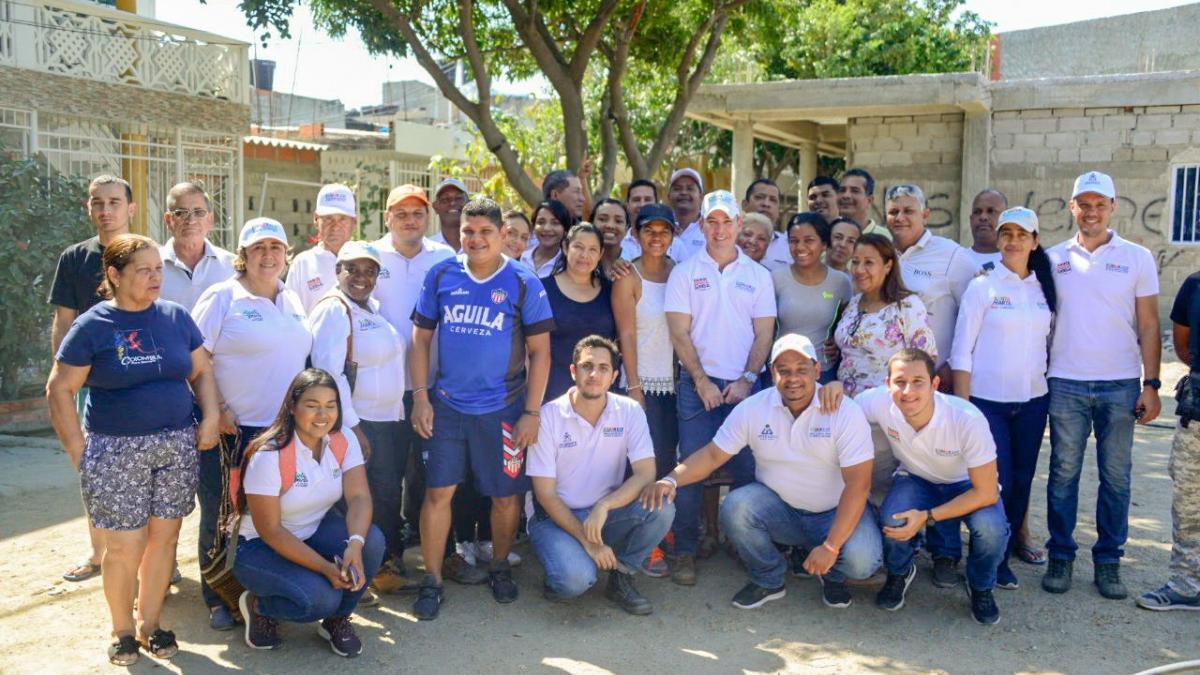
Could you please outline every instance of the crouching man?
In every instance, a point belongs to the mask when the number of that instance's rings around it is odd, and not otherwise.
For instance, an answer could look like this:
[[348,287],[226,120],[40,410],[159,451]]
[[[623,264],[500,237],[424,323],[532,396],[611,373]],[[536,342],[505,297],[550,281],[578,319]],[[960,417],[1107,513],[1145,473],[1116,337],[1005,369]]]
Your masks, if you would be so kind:
[[733,597],[733,606],[749,610],[785,596],[786,559],[774,542],[811,550],[803,564],[806,571],[821,578],[824,604],[842,609],[852,604],[845,580],[870,577],[881,565],[882,543],[875,517],[867,505],[874,455],[870,429],[863,412],[854,401],[844,400],[835,412],[820,411],[817,395],[820,369],[815,348],[806,337],[790,333],[775,341],[771,354],[771,370],[775,385],[748,398],[735,407],[706,448],[685,459],[673,472],[643,491],[642,502],[648,509],[669,508],[678,487],[701,481],[748,445],[755,461],[755,481],[728,494],[720,509],[721,526],[748,569],[751,580]]
[[966,522],[970,535],[970,551],[965,569],[973,619],[982,624],[996,624],[1000,614],[993,597],[998,567],[1005,554],[1010,531],[999,495],[995,444],[985,417],[974,405],[962,399],[938,393],[939,378],[934,375],[934,362],[924,351],[904,348],[889,359],[887,385],[866,391],[855,399],[871,422],[883,428],[899,466],[880,510],[884,537],[884,558],[888,576],[884,588],[877,594],[876,605],[891,612],[903,608],[906,592],[915,575],[916,534],[939,522]]
[[[579,341],[574,349],[571,370],[575,384],[567,393],[541,407],[538,440],[528,459],[527,472],[533,483],[533,513],[529,520],[530,540],[545,573],[545,597],[557,602],[581,595],[596,583],[599,570],[610,572],[604,595],[630,614],[651,614],[654,606],[633,586],[633,573],[666,534],[674,519],[673,505],[652,512],[643,508],[636,498],[655,478],[655,455],[644,411],[633,399],[608,392],[619,373],[619,351],[614,341],[598,336],[590,336]],[[632,466],[632,475],[626,479],[626,466]]]

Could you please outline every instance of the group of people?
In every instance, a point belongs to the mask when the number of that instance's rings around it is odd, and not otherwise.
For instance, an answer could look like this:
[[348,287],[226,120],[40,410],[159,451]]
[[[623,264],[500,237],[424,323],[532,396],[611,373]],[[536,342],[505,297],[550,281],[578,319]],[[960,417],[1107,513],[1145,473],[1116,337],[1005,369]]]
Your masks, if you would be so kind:
[[[245,222],[233,254],[207,241],[214,210],[201,185],[181,182],[167,194],[165,244],[128,232],[135,206],[129,183],[109,175],[91,181],[87,209],[98,235],[63,252],[53,283],[55,363],[46,389],[54,427],[79,472],[94,550],[67,578],[102,575],[113,624],[112,662],[129,665],[142,650],[167,659],[179,648],[174,634],[158,625],[182,519],[200,502],[199,567],[208,568],[226,533],[241,594],[235,601],[201,584],[213,629],[242,628],[251,649],[279,647],[278,622],[314,622],[335,653],[353,657],[362,649],[349,618],[358,605],[383,593],[416,592],[413,615],[433,621],[446,598],[443,580],[486,584],[500,604],[517,600],[515,540],[526,533],[543,571],[543,597],[562,602],[586,592],[606,571],[605,596],[630,614],[649,614],[654,608],[633,582],[638,573],[694,586],[698,563],[726,543],[750,576],[732,604],[748,610],[785,596],[785,574],[819,577],[826,606],[849,606],[848,581],[887,572],[875,604],[892,612],[903,607],[920,547],[932,556],[934,585],[959,586],[965,523],[970,537],[964,572],[972,617],[985,625],[1000,620],[992,590],[1019,587],[1010,560],[1047,565],[1041,586],[1057,594],[1071,589],[1079,483],[1087,437],[1095,429],[1100,474],[1093,581],[1104,598],[1126,598],[1119,571],[1128,528],[1133,427],[1159,415],[1158,279],[1152,254],[1109,228],[1117,198],[1113,179],[1096,171],[1078,177],[1069,204],[1077,228],[1065,242],[1044,250],[1037,215],[988,189],[973,200],[970,249],[931,232],[925,195],[916,184],[892,185],[881,200],[885,226],[872,220],[876,183],[868,171],[857,168],[807,185],[807,209],[780,223],[782,192],[770,179],[754,180],[741,200],[726,190],[705,191],[699,172],[681,168],[668,179],[665,204],[651,180],[631,182],[623,199],[592,199],[580,177],[566,170],[549,173],[532,215],[506,210],[452,178],[433,188],[399,185],[385,199],[386,235],[374,242],[355,240],[359,215],[352,190],[336,183],[320,189],[312,219],[320,242],[290,259],[287,233],[269,217]],[[1200,609],[1196,536],[1177,510],[1172,581],[1137,600],[1148,609]],[[1046,425],[1051,437],[1047,553],[1035,544],[1026,524],[1033,477]],[[1184,285],[1172,314],[1180,357],[1190,363],[1188,326],[1200,318],[1199,275]],[[405,548],[419,540],[425,575],[419,579],[404,564]],[[1177,432],[1175,449],[1197,447],[1195,427]],[[1197,473],[1191,465],[1173,470],[1177,481]],[[440,227],[429,237],[431,210]]]

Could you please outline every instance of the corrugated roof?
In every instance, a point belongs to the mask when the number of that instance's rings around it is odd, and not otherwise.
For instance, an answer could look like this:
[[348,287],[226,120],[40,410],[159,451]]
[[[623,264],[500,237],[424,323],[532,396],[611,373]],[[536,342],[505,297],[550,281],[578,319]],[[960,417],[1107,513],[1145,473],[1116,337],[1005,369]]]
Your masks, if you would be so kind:
[[252,135],[243,137],[244,143],[274,147],[302,150],[323,151],[328,149],[328,145],[262,136]]

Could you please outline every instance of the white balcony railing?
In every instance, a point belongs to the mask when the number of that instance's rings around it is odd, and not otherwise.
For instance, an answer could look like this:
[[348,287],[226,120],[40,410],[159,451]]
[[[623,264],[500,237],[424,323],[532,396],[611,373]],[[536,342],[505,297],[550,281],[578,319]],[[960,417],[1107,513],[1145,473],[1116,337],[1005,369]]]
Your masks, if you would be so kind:
[[0,0],[0,64],[97,81],[131,85],[151,89],[244,103],[249,103],[249,77],[248,44],[228,38],[146,18],[96,5],[70,0]]

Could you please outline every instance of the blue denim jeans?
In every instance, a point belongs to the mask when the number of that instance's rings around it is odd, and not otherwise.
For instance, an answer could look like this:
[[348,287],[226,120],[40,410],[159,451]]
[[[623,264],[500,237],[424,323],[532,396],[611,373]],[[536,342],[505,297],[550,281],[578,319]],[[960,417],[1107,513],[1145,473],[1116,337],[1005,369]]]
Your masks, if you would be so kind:
[[1047,493],[1049,541],[1048,552],[1052,559],[1074,560],[1077,548],[1073,535],[1077,517],[1079,484],[1088,437],[1094,428],[1100,482],[1096,508],[1096,524],[1098,538],[1092,549],[1093,563],[1119,563],[1128,532],[1128,515],[1131,491],[1132,446],[1135,420],[1134,410],[1141,386],[1137,379],[1110,381],[1078,381],[1051,377],[1049,407],[1051,455]]
[[[258,598],[258,612],[272,619],[300,623],[313,622],[336,616],[350,616],[381,564],[385,547],[383,535],[373,524],[368,532],[362,554],[366,581],[358,591],[334,589],[324,575],[285,559],[260,538],[249,540],[240,538],[233,572],[238,581]],[[315,533],[303,542],[329,561],[345,551],[348,534],[344,516],[330,508]]]
[[[201,570],[209,564],[209,552],[215,541],[218,517],[221,506],[222,487],[226,474],[221,465],[220,445],[214,448],[199,452],[199,478],[197,486],[197,494],[200,510],[200,519],[198,539],[198,563]],[[253,438],[265,429],[261,427],[239,426],[237,435],[223,435],[222,440],[224,445],[232,451],[232,456],[227,459],[229,466],[240,467],[243,452]],[[201,591],[204,602],[208,608],[223,606],[223,600],[207,585],[201,574]]]
[[[1010,528],[1010,532],[1014,533],[1022,526],[1028,510],[1031,493],[1031,485],[1036,472],[1038,458],[1048,418],[1049,404],[1049,393],[1025,402],[998,402],[972,397],[970,401],[979,408],[987,420],[996,446],[1001,497]],[[1009,551],[1015,547],[1015,537],[1011,537]]]
[[[1006,554],[1009,537],[1009,528],[1003,507],[999,501],[960,518],[947,521],[957,530],[960,522],[965,521],[970,535],[970,544],[966,567],[966,576],[971,588],[977,591],[990,591],[995,587],[997,569]],[[892,486],[880,510],[880,519],[883,526],[896,527],[902,524],[893,515],[912,509],[931,509],[950,501],[971,488],[970,480],[947,484],[936,484],[903,471],[897,471]],[[918,537],[905,541],[899,541],[883,536],[883,545],[885,566],[890,574],[904,575],[913,563]]]
[[[823,543],[835,521],[836,509],[820,512],[809,512],[791,507],[775,492],[761,483],[755,482],[730,493],[722,503],[720,513],[722,530],[737,549],[740,557],[748,569],[751,581],[760,587],[772,589],[782,587],[788,563],[775,543],[815,549]],[[881,534],[872,508],[868,504],[855,529],[843,546],[837,562],[824,577],[833,582],[843,582],[847,579],[865,579],[874,574],[882,562]]]
[[[579,541],[562,529],[547,516],[536,516],[529,523],[529,536],[536,555],[543,567],[545,587],[560,598],[580,596],[596,583],[598,571],[592,559]],[[663,509],[654,512],[643,509],[637,500],[624,507],[610,511],[602,531],[602,540],[611,548],[624,571],[630,573],[639,569],[642,562],[670,529],[675,513],[674,505],[665,504]],[[588,518],[591,508],[571,510],[575,517],[582,523]]]
[[[735,406],[727,403],[707,412],[695,388],[695,382],[688,373],[682,371],[677,387],[677,397],[679,432],[679,454],[681,462],[711,442],[723,422]],[[674,527],[675,541],[674,550],[677,555],[695,555],[698,549],[700,536],[700,516],[703,486],[699,483],[678,488],[675,504],[676,514]],[[733,477],[733,490],[751,483],[755,476],[755,464],[751,452],[740,452],[729,460],[724,466]],[[709,378],[721,390],[732,381],[715,378]]]
[[398,561],[402,559],[404,551],[401,534],[402,486],[408,461],[408,447],[403,431],[403,421],[377,421],[361,420],[359,426],[371,447],[371,452],[366,464],[366,472],[373,503],[372,520],[385,536],[387,556]]
[[679,427],[677,416],[676,394],[647,394],[643,395],[646,401],[645,412],[655,454],[656,466],[656,478],[660,478],[671,472],[678,462]]

